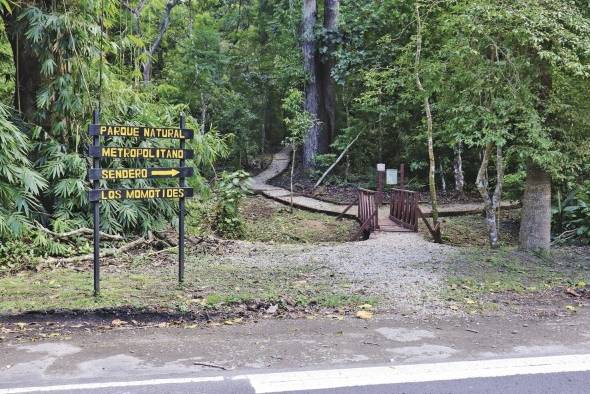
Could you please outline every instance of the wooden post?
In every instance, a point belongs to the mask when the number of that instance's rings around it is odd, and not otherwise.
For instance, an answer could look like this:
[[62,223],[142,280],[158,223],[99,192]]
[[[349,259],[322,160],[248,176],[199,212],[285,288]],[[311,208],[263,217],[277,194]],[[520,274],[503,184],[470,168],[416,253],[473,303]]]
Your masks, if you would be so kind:
[[401,162],[400,167],[399,173],[400,181],[399,179],[400,189],[405,190],[405,164]]
[[377,209],[380,207],[384,199],[384,189],[386,174],[386,168],[385,164],[379,163],[381,164],[377,164],[377,186],[376,203]]

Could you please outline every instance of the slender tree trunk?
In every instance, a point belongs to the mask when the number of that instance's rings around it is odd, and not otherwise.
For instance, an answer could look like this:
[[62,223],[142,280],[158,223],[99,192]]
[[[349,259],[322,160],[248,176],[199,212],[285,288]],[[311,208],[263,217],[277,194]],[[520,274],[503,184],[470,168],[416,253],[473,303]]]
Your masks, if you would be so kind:
[[181,3],[181,0],[168,0],[165,6],[164,12],[159,26],[158,33],[155,38],[153,42],[146,51],[147,59],[143,64],[143,78],[144,86],[147,86],[151,80],[153,64],[153,60],[154,56],[159,49],[164,36],[170,25],[170,16],[172,9],[176,6]]
[[484,209],[486,217],[486,224],[488,231],[488,235],[491,247],[495,248],[499,246],[499,230],[496,212],[501,202],[501,198],[504,172],[503,165],[503,159],[502,148],[499,146],[496,147],[496,184],[494,192],[491,196],[489,190],[489,180],[488,173],[489,161],[494,147],[491,143],[486,145],[477,178],[476,185],[479,192],[484,201]]
[[439,162],[439,173],[441,181],[441,189],[443,193],[446,193],[447,190],[445,177],[444,170],[442,163],[443,162]]
[[496,224],[498,239],[500,236],[500,232],[501,208],[502,194],[504,178],[504,166],[503,151],[501,146],[497,146],[496,153],[496,174],[497,178],[496,183],[496,188],[493,197],[494,206],[496,210],[497,226]]
[[550,249],[551,219],[551,180],[549,174],[537,165],[529,161],[527,168],[527,176],[524,196],[522,202],[523,206],[519,237],[520,247],[522,250],[533,251],[545,251]]
[[201,91],[201,129],[200,131],[202,135],[204,135],[206,130],[207,112],[208,106],[203,93]]
[[455,184],[455,191],[462,193],[464,192],[464,185],[465,183],[463,170],[462,165],[462,143],[460,142],[454,147],[454,154],[453,169]]
[[303,0],[302,47],[304,65],[304,70],[307,77],[305,89],[305,99],[304,108],[315,119],[307,133],[304,141],[303,164],[305,169],[312,169],[315,165],[315,157],[319,152],[320,124],[318,123],[320,106],[319,99],[319,88],[316,64],[316,42],[314,32],[317,16],[317,7],[316,0]]
[[433,118],[429,99],[421,82],[420,75],[420,65],[422,45],[422,26],[421,22],[419,5],[417,2],[415,8],[416,14],[417,26],[415,68],[415,75],[417,87],[419,92],[424,95],[424,104],[427,120],[428,156],[429,154],[429,186],[432,208],[432,217],[434,223],[438,223],[438,208],[435,177],[436,167],[433,143]]
[[335,63],[333,53],[336,48],[335,41],[338,35],[338,25],[340,0],[324,0],[324,27],[326,32],[327,48],[327,53],[321,57],[319,66],[321,87],[322,116],[323,128],[323,132],[320,139],[320,152],[328,152],[330,143],[334,140],[336,132],[336,85],[332,75],[332,71]]
[[296,144],[292,144],[292,158],[290,176],[290,213],[293,213],[293,204],[294,190],[293,185],[294,171],[296,160],[296,148],[297,148]]
[[40,60],[37,56],[30,48],[25,37],[21,33],[19,27],[19,17],[23,8],[15,7],[11,15],[7,12],[2,14],[3,19],[8,40],[11,46],[14,66],[16,71],[16,84],[13,99],[15,108],[20,111],[21,115],[26,121],[35,122],[39,120],[36,115],[38,114],[36,102],[37,95],[43,82],[41,74],[41,64]]

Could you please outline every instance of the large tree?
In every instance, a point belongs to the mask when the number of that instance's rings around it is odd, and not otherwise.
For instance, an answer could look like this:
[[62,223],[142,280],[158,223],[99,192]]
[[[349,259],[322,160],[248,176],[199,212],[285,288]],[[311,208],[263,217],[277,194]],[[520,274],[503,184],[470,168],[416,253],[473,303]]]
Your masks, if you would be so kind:
[[[315,28],[317,17],[317,5],[316,0],[303,0],[302,33],[302,46],[304,69],[306,76],[304,109],[311,115],[313,119],[320,119],[320,89],[319,78],[316,59],[317,53],[317,45],[315,35]],[[313,122],[305,136],[303,158],[304,168],[312,168],[315,164],[315,157],[320,150],[320,140],[321,126],[319,122]]]
[[[493,146],[504,149],[511,164],[526,173],[520,240],[520,247],[525,250],[545,250],[550,248],[551,198],[551,184],[567,177],[574,178],[588,149],[589,128],[588,99],[578,93],[590,87],[590,21],[575,2],[551,0],[527,0],[516,2],[505,0],[459,1],[439,14],[438,31],[431,33],[444,41],[436,55],[445,71],[440,73],[440,108],[452,129],[459,131],[460,139],[469,145],[488,152],[484,159],[488,158]],[[486,168],[481,168],[478,186],[483,193],[487,194]],[[496,168],[503,169],[502,156],[498,155]],[[497,186],[501,188],[502,179],[498,177]],[[487,159],[482,166],[487,167]]]
[[321,119],[324,131],[320,139],[320,150],[324,152],[328,150],[329,145],[334,139],[336,135],[336,85],[332,74],[335,62],[334,55],[339,39],[338,25],[339,17],[340,0],[324,0],[324,32],[323,36],[324,40],[322,48],[320,52],[320,63],[319,67],[320,71],[321,89],[322,115]]

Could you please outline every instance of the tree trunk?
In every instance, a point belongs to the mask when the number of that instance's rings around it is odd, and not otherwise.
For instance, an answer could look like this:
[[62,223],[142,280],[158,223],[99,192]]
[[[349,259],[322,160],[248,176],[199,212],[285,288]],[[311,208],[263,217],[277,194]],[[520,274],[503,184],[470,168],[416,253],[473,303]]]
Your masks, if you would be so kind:
[[4,13],[2,15],[8,40],[11,46],[16,74],[16,83],[14,95],[14,107],[19,110],[23,119],[29,122],[34,122],[38,121],[36,100],[38,92],[43,82],[41,74],[41,64],[40,60],[33,52],[30,48],[25,37],[19,33],[19,19],[21,8],[15,8],[12,14]]
[[534,163],[529,162],[527,169],[527,176],[524,196],[522,202],[523,204],[519,238],[521,250],[534,251],[545,251],[550,249],[551,235],[551,180],[549,174]]
[[496,151],[496,184],[494,193],[490,196],[489,187],[489,180],[488,173],[489,161],[493,147],[491,143],[486,145],[476,182],[477,189],[484,201],[484,210],[486,218],[486,223],[488,231],[488,235],[491,247],[495,248],[499,246],[499,230],[497,218],[497,210],[500,205],[501,200],[504,172],[502,147],[497,146]]
[[143,64],[143,76],[144,86],[148,85],[151,79],[153,64],[153,58],[155,54],[159,49],[164,36],[169,27],[170,23],[170,16],[172,9],[176,6],[181,3],[181,0],[168,0],[165,6],[164,12],[162,18],[160,22],[158,33],[154,41],[146,51],[147,59]]
[[319,91],[318,78],[316,66],[316,44],[314,32],[317,16],[317,7],[316,0],[303,0],[302,47],[304,65],[304,70],[307,77],[305,89],[305,98],[304,109],[315,119],[307,133],[304,141],[303,164],[305,169],[312,169],[315,165],[315,157],[319,152],[320,125],[317,121],[319,118]]
[[428,152],[429,158],[429,188],[431,199],[433,223],[438,223],[438,208],[436,188],[435,178],[436,166],[434,153],[433,132],[433,118],[429,99],[421,82],[420,75],[420,65],[422,46],[422,27],[419,8],[419,4],[416,3],[415,7],[417,26],[416,45],[415,68],[415,75],[417,88],[420,93],[424,95],[424,108],[426,113],[427,123]]
[[442,162],[439,162],[439,173],[441,181],[441,189],[443,193],[446,193],[447,189],[446,185],[446,181],[443,167]]
[[460,193],[464,193],[464,185],[465,183],[463,170],[462,165],[462,143],[460,142],[454,147],[454,154],[453,169],[455,184],[455,191]]
[[334,140],[336,132],[336,85],[332,76],[332,72],[335,63],[333,54],[336,48],[335,41],[338,35],[338,25],[340,0],[324,0],[324,26],[326,33],[326,37],[327,53],[321,58],[319,67],[321,88],[322,113],[323,131],[320,140],[320,152],[328,152],[330,143]]
[[201,125],[200,129],[201,135],[204,135],[206,130],[207,114],[207,112],[208,106],[203,93],[201,91]]
[[292,144],[292,158],[291,162],[290,181],[290,213],[293,213],[293,205],[294,189],[293,185],[294,171],[296,160],[296,150],[297,146],[296,144]]

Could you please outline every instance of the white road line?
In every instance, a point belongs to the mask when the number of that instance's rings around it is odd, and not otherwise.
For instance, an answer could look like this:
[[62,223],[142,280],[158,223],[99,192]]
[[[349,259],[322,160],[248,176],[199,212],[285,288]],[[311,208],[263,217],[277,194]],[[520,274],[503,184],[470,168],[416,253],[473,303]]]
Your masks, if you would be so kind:
[[499,377],[522,375],[590,371],[590,355],[580,355],[543,357],[441,363],[393,366],[334,370],[241,375],[233,379],[248,379],[257,393],[271,393],[297,391],[394,384],[457,380],[476,378]]
[[0,394],[12,394],[23,393],[46,392],[82,390],[131,387],[181,384],[213,382],[219,382],[224,380],[224,378],[220,376],[218,377],[186,378],[170,379],[160,379],[136,381],[130,381],[90,383],[72,384],[48,386],[17,388],[0,389]]
[[[272,393],[305,390],[332,389],[336,388],[439,381],[458,380],[474,378],[503,377],[508,376],[590,371],[590,354],[578,355],[488,360],[390,366],[328,370],[239,375],[231,378],[233,380],[248,380],[257,393]],[[164,385],[220,382],[227,378],[219,376],[213,377],[144,380],[140,381],[104,382],[0,389],[0,394],[8,394],[67,391]]]

